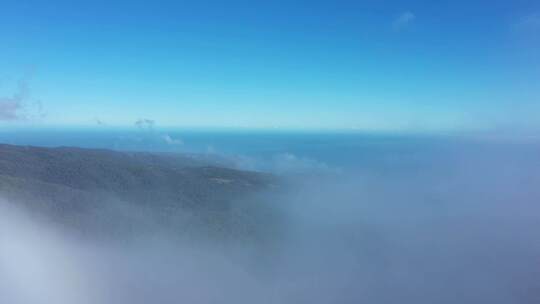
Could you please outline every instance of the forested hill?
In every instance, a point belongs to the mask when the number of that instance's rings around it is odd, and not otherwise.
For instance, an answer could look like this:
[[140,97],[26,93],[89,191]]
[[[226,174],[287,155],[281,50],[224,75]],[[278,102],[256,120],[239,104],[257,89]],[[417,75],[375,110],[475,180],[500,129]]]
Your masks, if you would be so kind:
[[[78,226],[84,226],[90,222],[95,222],[101,225],[104,221],[118,224],[134,216],[128,212],[120,211],[128,207],[146,219],[145,212],[151,213],[161,220],[172,222],[177,221],[181,217],[190,217],[207,224],[225,229],[238,224],[247,229],[244,222],[254,222],[259,213],[257,205],[264,204],[259,194],[277,188],[278,179],[270,174],[242,171],[218,166],[192,156],[177,154],[158,154],[75,148],[69,147],[49,148],[7,145],[0,145],[0,198],[22,205],[33,211],[41,212],[62,222],[74,223]],[[129,219],[130,225],[135,223]]]

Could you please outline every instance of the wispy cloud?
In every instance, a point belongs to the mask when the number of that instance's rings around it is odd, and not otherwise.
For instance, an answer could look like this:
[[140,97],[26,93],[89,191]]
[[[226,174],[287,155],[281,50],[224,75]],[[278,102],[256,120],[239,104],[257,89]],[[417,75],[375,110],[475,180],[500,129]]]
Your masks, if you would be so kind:
[[410,11],[406,11],[402,13],[395,19],[394,20],[392,26],[395,31],[400,31],[404,29],[410,25],[416,19],[416,15]]
[[102,120],[96,117],[95,116],[94,120],[96,124],[101,125],[106,125],[106,123]]
[[540,30],[540,13],[536,13],[530,15],[524,16],[518,20],[515,27],[521,30]]
[[31,100],[30,95],[30,81],[32,77],[32,72],[31,74],[26,75],[18,81],[16,91],[10,96],[0,96],[0,121],[14,121],[27,120],[39,118],[43,118],[45,116],[40,100]]
[[151,130],[154,128],[155,124],[155,120],[143,118],[139,118],[139,119],[135,121],[135,126],[136,126],[140,129]]
[[183,140],[179,138],[172,138],[169,134],[161,132],[155,128],[156,124],[156,120],[145,118],[140,118],[134,122],[135,126],[139,129],[144,131],[154,140],[158,140],[159,142],[174,146],[180,146],[184,144]]
[[170,135],[166,134],[165,134],[160,137],[166,142],[164,143],[166,143],[170,145],[183,145],[184,143],[181,139],[173,138]]
[[29,96],[29,92],[28,77],[19,80],[16,92],[11,96],[4,96],[0,97],[0,120],[7,121],[21,120],[25,118],[25,116],[23,112],[25,100],[27,100]]
[[19,112],[22,107],[21,103],[16,100],[13,100],[13,98],[2,97],[1,99],[0,97],[0,121],[5,121],[18,120],[20,119],[19,114]]

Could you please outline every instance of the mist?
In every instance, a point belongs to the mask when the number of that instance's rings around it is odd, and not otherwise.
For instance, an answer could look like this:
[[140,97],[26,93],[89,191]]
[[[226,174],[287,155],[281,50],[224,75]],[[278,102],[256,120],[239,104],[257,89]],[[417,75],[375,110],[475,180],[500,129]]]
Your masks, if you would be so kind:
[[[245,238],[233,233],[227,236],[205,234],[201,223],[193,222],[188,214],[178,217],[181,226],[166,226],[152,213],[127,204],[119,204],[116,210],[101,209],[96,217],[112,213],[136,220],[145,233],[134,235],[119,234],[112,238],[90,235],[82,236],[40,214],[26,210],[13,201],[1,200],[0,209],[0,302],[17,304],[66,303],[418,303],[538,303],[540,299],[540,174],[540,154],[536,146],[503,144],[484,146],[461,146],[450,153],[421,152],[422,158],[373,158],[364,160],[365,166],[352,166],[347,170],[328,170],[332,165],[289,155],[277,158],[279,166],[271,165],[290,185],[278,193],[269,193],[237,203],[238,212],[230,214],[233,221],[255,221],[261,234],[254,238]],[[245,208],[259,208],[254,202],[272,210],[254,219],[243,216]],[[294,170],[293,160],[299,160],[301,170]]]

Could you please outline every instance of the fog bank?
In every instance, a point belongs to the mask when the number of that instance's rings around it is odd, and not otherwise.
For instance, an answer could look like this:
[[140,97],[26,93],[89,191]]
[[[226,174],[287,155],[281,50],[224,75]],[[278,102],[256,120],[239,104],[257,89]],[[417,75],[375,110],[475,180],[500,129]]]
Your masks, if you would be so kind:
[[[279,215],[279,229],[268,228],[269,238],[256,242],[251,239],[201,239],[195,234],[176,238],[176,232],[159,228],[159,222],[151,225],[153,232],[128,240],[82,239],[64,228],[49,223],[15,207],[16,203],[2,201],[0,213],[0,302],[17,304],[130,303],[442,303],[540,303],[540,186],[540,154],[511,151],[487,154],[465,150],[448,158],[433,154],[429,167],[409,159],[400,159],[398,171],[376,162],[365,170],[296,175],[289,177],[295,186],[272,200],[272,206]],[[136,212],[126,207],[125,213]]]

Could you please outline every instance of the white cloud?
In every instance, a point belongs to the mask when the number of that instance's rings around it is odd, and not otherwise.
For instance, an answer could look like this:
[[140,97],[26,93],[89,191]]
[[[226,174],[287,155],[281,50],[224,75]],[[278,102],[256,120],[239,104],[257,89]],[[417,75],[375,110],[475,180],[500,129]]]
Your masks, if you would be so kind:
[[416,15],[409,11],[408,11],[401,13],[393,22],[393,29],[397,31],[398,31],[402,30],[408,26],[416,19]]

